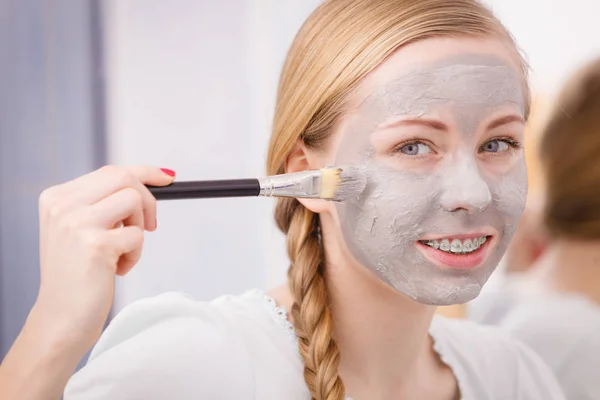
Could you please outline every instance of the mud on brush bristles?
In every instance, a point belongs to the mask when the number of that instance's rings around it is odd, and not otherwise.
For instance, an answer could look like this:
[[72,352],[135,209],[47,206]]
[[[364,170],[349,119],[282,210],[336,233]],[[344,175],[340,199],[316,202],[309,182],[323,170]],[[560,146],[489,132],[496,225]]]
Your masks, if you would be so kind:
[[357,167],[340,167],[338,170],[338,175],[339,179],[337,189],[333,198],[334,201],[344,201],[358,198],[365,189],[367,184],[367,177],[366,172],[363,168]]

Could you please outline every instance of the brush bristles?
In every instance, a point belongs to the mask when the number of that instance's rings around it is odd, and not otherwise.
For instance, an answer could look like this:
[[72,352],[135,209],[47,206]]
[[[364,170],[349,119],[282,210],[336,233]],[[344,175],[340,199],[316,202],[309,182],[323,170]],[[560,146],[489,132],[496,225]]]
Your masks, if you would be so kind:
[[329,200],[340,201],[348,200],[359,196],[365,188],[366,184],[366,178],[357,168],[325,168],[321,170],[321,187],[320,198]]

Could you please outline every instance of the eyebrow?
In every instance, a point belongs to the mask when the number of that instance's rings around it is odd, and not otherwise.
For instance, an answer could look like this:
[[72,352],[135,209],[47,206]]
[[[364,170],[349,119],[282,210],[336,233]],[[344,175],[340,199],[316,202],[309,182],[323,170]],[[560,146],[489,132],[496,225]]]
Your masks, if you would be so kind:
[[487,130],[491,130],[493,129],[509,123],[518,122],[523,124],[525,123],[524,118],[518,115],[512,114],[497,119],[488,124],[486,131]]
[[[448,126],[440,121],[436,120],[420,118],[414,118],[410,119],[398,119],[387,123],[383,123],[376,128],[379,129],[387,129],[402,126],[408,126],[417,125],[429,127],[441,131],[447,131],[449,130]],[[492,121],[487,125],[486,130],[491,130],[510,123],[516,122],[524,124],[525,122],[523,117],[512,113],[511,115],[507,115]]]
[[388,123],[383,123],[376,128],[381,129],[387,129],[402,126],[420,125],[443,131],[449,131],[447,125],[437,120],[417,118],[411,119],[400,119],[392,121]]

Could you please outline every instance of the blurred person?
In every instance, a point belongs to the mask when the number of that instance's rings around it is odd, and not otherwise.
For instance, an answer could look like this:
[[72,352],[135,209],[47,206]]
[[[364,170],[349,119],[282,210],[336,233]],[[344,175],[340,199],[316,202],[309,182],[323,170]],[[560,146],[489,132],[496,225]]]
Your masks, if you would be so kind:
[[[228,296],[204,303],[173,293],[138,301],[118,314],[96,344],[87,366],[72,377],[65,390],[65,399],[316,399],[320,400],[367,399],[489,400],[493,399],[558,400],[564,397],[552,374],[534,352],[495,329],[433,315],[436,306],[463,303],[477,296],[505,251],[526,201],[527,175],[522,145],[529,104],[527,68],[510,34],[485,6],[474,0],[326,0],[306,21],[291,46],[281,78],[267,163],[268,174],[317,169],[331,164],[357,166],[366,174],[367,185],[359,197],[340,203],[309,199],[280,199],[274,212],[278,226],[286,234],[290,265],[287,284],[267,293],[254,290],[240,296]],[[114,274],[126,274],[140,258],[144,230],[156,230],[155,202],[143,184],[162,185],[172,183],[174,172],[151,167],[107,167],[45,191],[40,198],[41,282],[39,297],[22,332],[0,368],[0,393],[3,399],[58,399],[79,359],[98,339],[112,303]]]
[[[525,243],[515,246],[516,255],[513,270],[507,272],[507,280],[495,290],[480,297],[474,311],[470,307],[470,319],[499,325],[534,349],[555,372],[568,398],[576,400],[600,400],[600,76],[600,58],[587,65],[572,77],[561,92],[542,132],[539,148],[545,191],[531,220],[534,230],[524,227],[521,236]],[[543,243],[541,256],[535,243]],[[540,226],[546,233],[540,234]]]
[[547,236],[543,226],[542,217],[542,200],[538,197],[530,197],[523,213],[520,219],[514,236],[508,248],[503,261],[504,265],[504,271],[507,273],[522,273],[528,271],[542,255],[547,245]]

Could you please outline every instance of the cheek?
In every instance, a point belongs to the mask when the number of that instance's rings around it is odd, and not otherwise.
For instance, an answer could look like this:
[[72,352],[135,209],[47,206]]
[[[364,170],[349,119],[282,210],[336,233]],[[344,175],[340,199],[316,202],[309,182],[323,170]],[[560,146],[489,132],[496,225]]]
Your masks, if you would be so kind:
[[515,225],[524,210],[526,202],[528,189],[528,177],[526,164],[524,159],[520,160],[507,172],[490,181],[489,186],[492,193],[493,199],[499,211],[504,218],[506,223],[510,225]]
[[400,171],[379,165],[370,167],[367,187],[361,198],[351,204],[347,205],[347,217],[356,217],[354,230],[357,234],[362,235],[368,234],[374,237],[378,237],[383,241],[397,242],[399,239],[414,240],[418,237],[422,224],[431,214],[434,208],[438,187],[434,177]]

